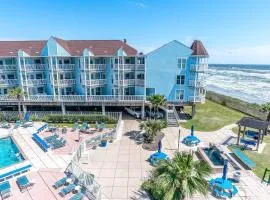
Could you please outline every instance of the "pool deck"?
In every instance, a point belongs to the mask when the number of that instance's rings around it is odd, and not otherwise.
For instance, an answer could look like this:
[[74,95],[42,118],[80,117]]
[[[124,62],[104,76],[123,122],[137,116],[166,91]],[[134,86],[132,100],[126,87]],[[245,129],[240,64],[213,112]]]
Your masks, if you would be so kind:
[[[81,160],[82,167],[95,175],[97,182],[101,184],[102,188],[102,199],[141,199],[139,189],[141,184],[147,177],[152,167],[147,161],[148,157],[154,152],[144,150],[141,145],[136,143],[132,136],[139,131],[139,121],[132,119],[125,119],[124,122],[123,132],[114,143],[109,143],[106,148],[99,147],[95,150],[90,150],[84,154]],[[35,127],[29,128],[20,128],[14,131],[14,137],[33,166],[32,170],[26,175],[35,182],[34,186],[28,191],[21,193],[13,178],[11,182],[13,196],[6,199],[27,199],[42,199],[47,200],[62,199],[66,199],[71,196],[63,198],[58,195],[58,191],[50,187],[55,181],[64,176],[63,172],[70,160],[73,153],[80,143],[73,140],[77,137],[73,132],[66,135],[69,144],[66,148],[55,151],[43,152],[37,144],[31,138],[31,134],[42,124],[35,123]],[[261,184],[259,179],[252,171],[242,170],[241,182],[237,186],[239,190],[239,194],[232,199],[238,199],[261,200],[270,199],[270,191],[266,184]],[[229,125],[217,131],[211,132],[201,132],[195,131],[196,136],[200,138],[203,142],[198,146],[204,147],[210,143],[222,144],[230,137],[235,136],[231,129],[234,125]],[[162,150],[171,157],[177,150],[177,145],[179,128],[171,127],[164,129],[165,136],[162,143]],[[195,195],[192,199],[200,200],[209,199],[216,199],[210,194],[207,196]],[[179,151],[187,151],[194,150],[198,147],[188,147],[181,143]],[[181,128],[181,139],[190,134],[189,130]],[[221,176],[221,174],[215,174],[208,178]],[[0,130],[0,135],[6,131]],[[91,134],[84,137],[93,137]],[[229,172],[228,177],[233,176]]]

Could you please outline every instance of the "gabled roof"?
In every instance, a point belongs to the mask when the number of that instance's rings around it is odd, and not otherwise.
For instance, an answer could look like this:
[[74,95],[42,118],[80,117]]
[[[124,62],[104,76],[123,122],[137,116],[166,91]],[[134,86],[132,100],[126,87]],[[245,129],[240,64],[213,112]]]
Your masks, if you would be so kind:
[[40,41],[0,41],[0,56],[13,57],[17,56],[18,52],[20,49],[26,53],[31,56],[36,56],[40,55],[42,49],[46,43],[45,39]]
[[200,40],[194,40],[193,45],[192,43],[191,48],[193,51],[192,55],[197,56],[205,56],[209,57],[209,55],[204,46]]
[[[63,47],[71,56],[80,56],[83,54],[83,50],[87,48],[96,56],[108,56],[115,55],[117,52],[121,47],[128,56],[133,56],[137,54],[137,50],[120,40],[64,40],[59,38],[53,37],[59,45]],[[4,57],[17,56],[18,51],[21,49],[31,56],[39,56],[41,53],[41,51],[46,44],[47,40],[41,40],[39,41],[0,41],[0,57]]]

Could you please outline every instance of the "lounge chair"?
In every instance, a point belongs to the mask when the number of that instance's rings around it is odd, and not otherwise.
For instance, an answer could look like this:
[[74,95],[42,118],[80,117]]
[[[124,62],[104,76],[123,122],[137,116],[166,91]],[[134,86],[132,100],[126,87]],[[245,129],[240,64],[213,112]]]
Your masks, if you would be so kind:
[[83,193],[79,192],[77,193],[72,197],[68,200],[81,200],[83,197]]
[[7,181],[0,184],[0,190],[1,198],[3,199],[8,197],[11,196],[10,183]]
[[69,184],[68,186],[62,189],[61,190],[59,194],[63,197],[74,190],[76,186],[75,184]]
[[61,141],[57,141],[54,143],[52,143],[52,149],[57,149],[65,146],[66,142],[66,140],[62,141],[61,143]]
[[27,177],[25,175],[23,176],[22,176],[18,178],[17,179],[16,181],[21,191],[25,189],[26,189],[32,185],[29,181]]
[[55,133],[55,134],[44,138],[45,141],[49,143],[51,143],[51,142],[59,137],[59,135]]
[[53,186],[56,190],[57,189],[62,186],[66,183],[67,177],[65,177],[61,179],[54,183]]

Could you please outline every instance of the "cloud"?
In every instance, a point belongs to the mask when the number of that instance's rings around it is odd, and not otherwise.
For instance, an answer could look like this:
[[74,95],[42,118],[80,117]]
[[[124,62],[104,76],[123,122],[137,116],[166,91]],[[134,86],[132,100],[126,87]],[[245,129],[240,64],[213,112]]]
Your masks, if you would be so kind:
[[147,8],[147,5],[145,3],[139,2],[135,2],[135,6],[139,8]]
[[244,64],[270,64],[270,45],[262,45],[258,46],[244,47],[239,48],[227,49],[208,49],[209,55],[210,53],[210,58],[209,62],[214,63],[223,63]]

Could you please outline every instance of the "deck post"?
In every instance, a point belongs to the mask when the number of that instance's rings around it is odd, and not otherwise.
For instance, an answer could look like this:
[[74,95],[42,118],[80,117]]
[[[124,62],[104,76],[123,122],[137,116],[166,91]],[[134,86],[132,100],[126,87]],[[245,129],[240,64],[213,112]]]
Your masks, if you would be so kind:
[[62,113],[64,116],[66,113],[66,108],[64,104],[65,103],[61,103],[61,107]]
[[102,115],[105,115],[105,106],[106,105],[102,104]]
[[23,113],[26,113],[27,111],[27,106],[23,104],[22,106],[23,108]]
[[145,107],[143,102],[141,109],[142,115],[141,114],[141,119],[144,119],[145,117]]
[[194,104],[192,104],[192,113],[191,114],[192,118],[195,116],[196,112],[196,105]]
[[257,147],[256,149],[258,152],[260,143],[261,137],[261,131],[258,135],[257,143]]
[[240,137],[241,129],[241,125],[238,125],[239,129],[238,130],[237,143],[238,146],[239,144]]

